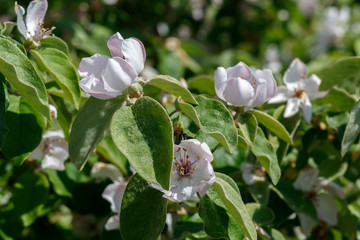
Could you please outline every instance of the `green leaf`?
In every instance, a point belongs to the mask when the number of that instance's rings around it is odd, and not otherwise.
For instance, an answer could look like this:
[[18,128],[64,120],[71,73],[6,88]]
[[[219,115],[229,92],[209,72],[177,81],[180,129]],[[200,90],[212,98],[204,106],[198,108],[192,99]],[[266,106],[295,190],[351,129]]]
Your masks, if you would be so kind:
[[165,50],[160,50],[158,56],[159,56],[159,60],[158,67],[159,71],[164,74],[174,76],[175,78],[179,78],[184,76],[184,68],[181,61],[177,55],[174,52]]
[[25,49],[23,45],[14,39],[8,36],[5,36],[0,34],[0,38],[1,38],[5,39],[9,41],[15,46],[23,53],[26,55],[27,55],[27,51]]
[[6,156],[11,159],[17,164],[21,164],[40,143],[44,129],[45,129],[47,122],[46,118],[37,111],[31,106],[21,97],[11,95],[9,96],[10,104],[5,117],[5,121],[9,131],[5,138],[4,145],[3,143],[2,149]]
[[279,181],[281,173],[277,157],[275,151],[273,147],[264,135],[263,131],[259,128],[258,129],[255,138],[255,140],[253,144],[249,146],[251,150],[253,153],[264,167],[269,175],[273,183],[275,184]]
[[239,135],[238,136],[238,146],[239,146],[245,150],[247,150],[249,147],[247,142],[243,136]]
[[3,38],[0,38],[0,71],[10,83],[32,106],[50,120],[50,112],[48,104],[48,100],[46,91],[45,86],[42,80],[30,61],[24,53],[11,42]]
[[121,171],[124,175],[127,175],[127,171],[126,167],[127,161],[126,157],[120,152],[113,142],[113,141],[110,135],[107,135],[97,146],[96,148],[97,152],[101,154],[107,160],[117,166]]
[[350,112],[352,108],[356,102],[356,99],[347,92],[346,90],[335,87],[333,87],[325,97],[318,99],[314,100],[312,104],[321,105],[319,104],[327,105],[331,104],[328,106],[328,110],[333,111],[343,111]]
[[28,172],[22,174],[14,184],[13,199],[16,215],[20,216],[21,219],[25,227],[26,227],[32,224],[40,214],[41,211],[47,198],[48,192],[49,184],[46,177],[42,174],[36,174]]
[[53,77],[64,92],[67,97],[74,105],[76,109],[79,109],[80,102],[81,98],[80,93],[79,80],[76,69],[67,55],[59,50],[52,48],[41,48],[36,51],[30,51],[35,58],[40,66],[45,69]]
[[12,22],[4,22],[4,28],[1,30],[1,34],[6,36],[10,36],[11,33],[13,29],[16,25],[16,23]]
[[60,196],[71,197],[72,197],[72,194],[67,187],[63,182],[59,175],[60,175],[60,171],[58,171],[54,169],[43,169],[47,174],[49,179],[52,184],[53,187],[56,194]]
[[137,174],[132,177],[127,186],[122,200],[120,216],[120,229],[123,240],[154,240],[158,238],[164,227],[166,218],[167,204],[167,199],[162,197],[163,193],[150,187],[146,180],[143,179]]
[[256,137],[258,123],[256,117],[251,113],[248,112],[244,114],[240,114],[238,118],[238,124],[241,135],[248,144],[252,144],[255,140],[255,135]]
[[257,202],[264,206],[265,206],[268,204],[270,192],[270,188],[269,187],[270,183],[265,181],[266,182],[258,182],[255,184],[247,187],[251,195],[254,199]]
[[3,75],[0,72],[0,147],[2,146],[5,139],[5,137],[8,131],[8,129],[6,126],[5,120],[6,110],[8,109],[9,103],[9,99],[7,89]]
[[262,206],[258,203],[248,203],[245,205],[248,212],[254,222],[258,225],[267,225],[271,223],[274,219],[275,217],[274,213],[270,208],[263,206]]
[[232,240],[243,239],[245,235],[235,220],[227,210],[225,206],[220,197],[212,187],[207,191],[205,196],[201,198],[200,203],[199,210],[199,214],[202,219],[204,223],[204,230],[210,237],[215,238],[224,238]]
[[170,176],[173,154],[173,131],[171,122],[165,109],[156,101],[148,97],[144,97],[137,100],[133,107],[125,107],[118,110],[114,115],[111,124],[111,134],[115,144],[128,160],[140,176],[149,182],[157,182],[165,189],[169,189]]
[[253,239],[257,239],[256,231],[254,225],[244,204],[240,196],[229,183],[221,178],[217,177],[213,185],[214,189],[219,196],[221,200],[224,204],[227,210],[232,216],[237,223],[244,232],[247,237],[251,240]]
[[282,179],[277,185],[276,187],[271,185],[270,188],[285,202],[286,202],[289,207],[297,213],[303,213],[312,218],[315,220],[317,219],[317,215],[316,210],[312,201],[304,196],[304,193],[300,191],[294,189],[291,182]]
[[180,110],[186,115],[191,118],[198,127],[205,133],[209,135],[215,139],[226,148],[229,152],[233,152],[237,146],[237,130],[235,126],[234,122],[230,113],[224,105],[220,102],[216,100],[207,98],[202,96],[198,96],[194,99],[196,99],[199,105],[194,107],[187,103],[180,102],[178,98],[177,103]]
[[70,56],[69,53],[68,45],[60,38],[54,36],[52,37],[48,37],[41,40],[40,39],[40,44],[41,48],[54,48],[59,50],[64,53],[68,56]]
[[288,144],[293,144],[292,138],[284,126],[277,120],[271,116],[263,112],[253,109],[251,112],[254,114],[258,121],[259,122],[261,123],[272,132],[280,138],[286,142],[290,143]]
[[91,96],[79,112],[74,121],[70,135],[69,148],[69,152],[70,158],[78,170],[82,169],[88,159],[98,143],[102,140],[107,133],[113,115],[123,102],[123,96],[107,100],[102,100],[92,97]]
[[201,75],[194,77],[187,80],[187,83],[189,90],[195,90],[200,93],[203,93],[208,94],[212,96],[215,96],[216,94],[214,86],[214,80],[212,76],[206,75]]
[[322,83],[320,86],[319,90],[326,90],[339,83],[359,73],[360,71],[360,57],[348,57],[340,60],[326,70],[322,78]]
[[344,156],[348,151],[351,145],[356,139],[358,136],[360,132],[360,101],[358,101],[353,108],[350,114],[349,120],[346,126],[346,127],[342,141],[341,151],[341,155]]
[[197,104],[198,104],[196,100],[194,98],[190,91],[181,85],[180,81],[170,76],[164,75],[154,75],[147,79],[146,85],[147,84],[157,87],[175,96],[181,96],[183,100],[184,100],[190,103]]

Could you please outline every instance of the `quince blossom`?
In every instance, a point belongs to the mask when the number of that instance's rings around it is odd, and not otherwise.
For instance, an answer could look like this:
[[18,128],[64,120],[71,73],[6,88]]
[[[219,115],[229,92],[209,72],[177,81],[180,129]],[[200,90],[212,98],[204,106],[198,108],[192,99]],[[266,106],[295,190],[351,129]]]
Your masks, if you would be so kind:
[[94,177],[109,178],[114,182],[108,185],[102,193],[102,197],[106,200],[111,204],[111,210],[116,214],[110,217],[107,221],[105,225],[105,230],[112,230],[119,229],[120,225],[120,215],[122,199],[127,185],[124,181],[123,177],[121,173],[115,165],[98,162],[93,167],[90,174]]
[[122,94],[123,90],[127,89],[129,86],[139,80],[138,76],[143,69],[146,57],[145,49],[141,41],[135,38],[124,39],[119,33],[115,33],[108,41],[107,44],[113,58],[104,55],[96,54],[91,57],[83,58],[80,63],[78,71],[80,76],[84,78],[79,82],[80,86],[85,92],[94,97],[101,99],[108,99],[113,98]]
[[284,82],[286,86],[282,86],[278,87],[276,91],[275,96],[268,101],[268,103],[278,103],[282,102],[287,101],[286,107],[284,113],[284,117],[288,118],[294,115],[298,112],[300,108],[302,109],[304,118],[307,123],[310,123],[312,114],[312,106],[310,100],[311,100],[323,97],[328,93],[327,91],[319,92],[318,89],[322,81],[314,74],[307,78],[307,69],[305,64],[297,58],[292,61],[290,67],[286,71],[284,75]]
[[47,0],[34,0],[28,5],[26,18],[24,19],[23,15],[26,13],[23,7],[19,5],[15,1],[15,11],[17,15],[17,25],[20,32],[26,40],[29,39],[37,42],[44,38],[48,37],[51,33],[54,28],[48,29],[43,29],[43,20],[47,10],[48,4]]
[[68,159],[69,155],[68,150],[68,144],[65,140],[63,131],[59,130],[54,131],[47,131],[45,132],[39,145],[31,154],[28,158],[37,159],[42,159],[41,166],[43,168],[49,168],[63,171],[65,169],[64,162]]
[[[318,169],[308,169],[300,173],[296,180],[293,184],[294,188],[298,190],[303,191],[314,204],[317,212],[318,219],[324,222],[330,226],[335,226],[338,221],[337,219],[338,209],[337,205],[333,197],[325,193],[319,192],[323,189],[344,200],[344,193],[340,187],[327,179],[320,177],[318,177],[319,171]],[[312,230],[317,224],[315,220],[304,214],[300,213],[299,216],[300,221],[303,231],[306,236],[310,236]]]
[[244,182],[248,185],[253,185],[258,182],[265,181],[265,168],[261,166],[262,167],[255,167],[253,164],[244,162],[242,164],[241,162],[242,175]]
[[268,100],[274,95],[276,88],[276,83],[271,70],[267,69],[261,70],[257,70],[253,73],[245,63],[240,62],[236,65],[228,68],[218,67],[215,73],[214,80],[215,78],[215,88],[217,96],[231,105],[238,106],[244,106],[248,109],[259,106]]
[[173,169],[170,178],[170,190],[165,190],[156,182],[151,184],[152,187],[164,193],[163,197],[175,202],[183,202],[188,200],[197,199],[197,191],[202,197],[215,181],[215,174],[211,162],[213,160],[213,156],[207,144],[194,139],[187,140],[182,140],[180,145],[174,145]]

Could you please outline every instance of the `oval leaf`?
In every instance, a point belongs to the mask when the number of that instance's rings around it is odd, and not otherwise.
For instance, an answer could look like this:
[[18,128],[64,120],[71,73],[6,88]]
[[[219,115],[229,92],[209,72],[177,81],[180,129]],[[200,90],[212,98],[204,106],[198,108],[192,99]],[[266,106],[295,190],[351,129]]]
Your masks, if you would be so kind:
[[114,115],[111,124],[111,134],[115,144],[129,161],[139,175],[147,181],[152,183],[156,181],[165,189],[169,189],[170,174],[173,155],[173,131],[171,122],[165,109],[156,101],[148,97],[144,97],[137,100],[133,107],[125,107],[118,110]]
[[68,56],[69,56],[69,50],[67,44],[61,39],[57,37],[53,36],[54,37],[48,37],[41,40],[40,39],[40,44],[41,48],[54,48],[59,50],[64,53]]
[[258,203],[247,203],[245,206],[249,213],[249,214],[254,222],[258,225],[265,225],[269,224],[273,221],[275,217],[274,213],[270,208],[263,206],[262,206]]
[[213,185],[213,187],[228,211],[232,216],[237,223],[244,232],[247,237],[251,240],[253,239],[257,239],[256,231],[254,225],[244,204],[241,197],[229,183],[218,177],[217,177]]
[[9,99],[7,90],[5,82],[5,80],[2,74],[0,72],[0,147],[2,146],[6,135],[8,131],[8,129],[6,126],[5,121],[5,117],[6,111],[9,105]]
[[349,57],[340,60],[326,70],[322,78],[322,83],[320,86],[319,90],[326,90],[339,83],[359,73],[360,71],[360,57]]
[[239,130],[243,139],[247,141],[248,144],[252,144],[254,142],[257,131],[257,128],[258,124],[257,120],[252,113],[248,113],[248,112],[244,114],[240,114],[238,118],[238,122]]
[[48,99],[44,83],[30,61],[24,53],[12,43],[4,38],[0,38],[0,71],[10,83],[32,106],[50,120],[50,112],[48,104]]
[[195,90],[200,93],[203,93],[208,94],[212,96],[215,96],[216,94],[214,86],[214,79],[212,76],[204,75],[200,75],[187,80],[187,82],[189,90]]
[[263,112],[253,109],[252,112],[260,123],[261,123],[272,132],[280,138],[286,142],[290,143],[288,144],[294,144],[290,135],[287,131],[285,127],[277,120],[271,116]]
[[78,170],[81,170],[97,145],[105,136],[110,125],[111,119],[116,110],[120,107],[123,102],[122,96],[108,100],[102,100],[92,97],[89,98],[76,117],[72,126],[69,143],[69,152],[70,158]]
[[353,108],[350,114],[349,120],[346,126],[346,127],[342,141],[341,154],[343,156],[346,154],[349,149],[351,145],[356,139],[358,136],[360,132],[360,101],[358,101]]
[[147,181],[141,178],[139,174],[135,174],[128,183],[122,200],[120,216],[120,229],[123,240],[154,240],[158,238],[164,227],[166,218],[167,204],[167,200],[161,196],[164,194],[150,187]]
[[9,96],[10,104],[5,116],[5,122],[9,130],[8,134],[6,135],[2,149],[6,156],[11,159],[17,164],[21,164],[40,143],[44,129],[46,128],[47,121],[46,118],[37,111],[21,97],[11,95]]
[[224,105],[220,102],[216,100],[207,98],[202,96],[198,96],[195,98],[199,104],[194,107],[188,103],[180,102],[178,98],[177,104],[180,110],[186,115],[191,118],[200,129],[205,133],[209,135],[215,139],[226,148],[229,152],[233,152],[237,146],[237,129],[230,113]]
[[256,157],[264,167],[269,175],[273,183],[275,184],[279,181],[281,173],[280,168],[278,162],[277,156],[273,147],[264,135],[263,131],[259,128],[258,128],[254,143],[250,145],[249,146],[251,150]]
[[197,102],[189,90],[182,86],[180,82],[176,79],[167,75],[155,75],[148,78],[147,83],[147,84],[158,87],[159,88],[175,96],[181,96],[183,100],[184,100],[190,103],[197,104]]
[[79,79],[77,73],[77,71],[67,55],[59,50],[52,48],[41,48],[37,51],[30,51],[35,58],[40,66],[42,66],[53,77],[64,92],[67,97],[74,105],[76,109],[79,109],[80,102],[81,98],[80,94]]

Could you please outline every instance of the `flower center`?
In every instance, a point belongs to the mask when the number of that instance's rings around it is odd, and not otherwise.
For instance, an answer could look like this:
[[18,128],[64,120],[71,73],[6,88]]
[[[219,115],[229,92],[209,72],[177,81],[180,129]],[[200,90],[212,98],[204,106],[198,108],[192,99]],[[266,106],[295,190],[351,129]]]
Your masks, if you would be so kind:
[[304,89],[296,89],[294,90],[294,94],[297,98],[301,98],[303,93],[307,91]]
[[175,155],[173,158],[173,168],[172,172],[176,172],[181,176],[187,176],[193,173],[198,167],[199,166],[194,166],[200,159],[199,155],[198,157],[197,155],[197,159],[193,162],[192,163],[189,159],[190,157],[188,153],[187,154],[187,149],[182,147],[179,147],[177,151],[175,151],[179,153],[179,160]]

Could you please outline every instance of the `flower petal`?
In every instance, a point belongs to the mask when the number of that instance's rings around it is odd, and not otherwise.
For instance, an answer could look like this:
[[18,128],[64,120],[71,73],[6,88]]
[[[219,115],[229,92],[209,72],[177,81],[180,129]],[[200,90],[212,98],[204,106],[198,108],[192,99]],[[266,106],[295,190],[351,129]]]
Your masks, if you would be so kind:
[[121,95],[123,90],[124,90],[137,81],[137,75],[133,67],[126,62],[126,61],[121,58],[115,57],[116,58],[109,59],[105,69],[103,71],[101,75],[103,80],[104,85],[104,89],[111,92],[113,90],[118,92],[117,96],[118,95]]
[[55,169],[61,171],[65,170],[65,166],[64,164],[65,160],[59,159],[59,155],[53,156],[54,155],[45,154],[45,155],[41,163],[41,168],[48,169]]
[[122,50],[123,53],[126,61],[135,69],[137,74],[141,74],[140,73],[144,68],[145,61],[146,57],[146,54],[144,46],[142,42],[136,38],[128,38],[123,41]]
[[287,118],[288,118],[294,115],[299,111],[300,105],[300,99],[298,98],[289,98],[287,102],[284,113],[284,117]]
[[340,186],[333,182],[332,182],[329,180],[322,177],[320,177],[319,180],[319,184],[321,187],[322,188],[327,191],[342,199],[346,198],[345,197],[345,194],[343,190]]
[[[186,140],[182,140],[180,144],[181,147],[185,147],[188,151],[188,154],[191,155],[199,156],[201,159],[205,159],[210,162],[213,161],[213,156],[211,151],[208,145],[204,142],[200,142],[199,140],[195,139],[190,139]],[[177,146],[180,146],[178,145],[174,145],[174,153],[177,149]]]
[[23,16],[25,13],[25,11],[23,7],[17,4],[17,2],[15,2],[15,12],[17,16],[17,26],[20,33],[27,39],[27,34],[26,25]]
[[303,116],[306,122],[309,123],[311,122],[312,112],[312,106],[310,101],[307,95],[306,94],[305,101],[301,104],[303,104],[302,108],[303,112]]
[[271,98],[271,99],[267,102],[271,104],[275,103],[278,103],[286,101],[293,96],[293,91],[290,91],[287,87],[283,86],[278,86],[276,90],[275,96]]
[[306,192],[317,191],[318,189],[318,178],[319,170],[314,168],[315,169],[307,169],[301,172],[294,183],[293,184],[294,188],[301,191]]
[[319,92],[318,89],[321,83],[321,80],[314,74],[313,74],[305,81],[304,88],[307,92],[308,95],[310,99],[311,100],[324,97],[326,94],[327,96],[328,91],[325,91]]
[[40,143],[30,155],[28,158],[35,159],[42,159],[44,156],[44,151],[45,143],[43,139]]
[[30,35],[33,36],[37,33],[39,33],[39,31],[48,7],[48,3],[47,0],[37,0],[30,2],[27,9],[26,24],[27,31],[30,32]]
[[239,62],[238,64],[232,67],[230,67],[226,69],[227,73],[228,79],[233,78],[241,78],[249,81],[251,78],[251,71],[249,67],[244,63],[243,62]]
[[104,100],[116,97],[118,94],[118,92],[113,90],[114,91],[111,91],[105,90],[104,85],[102,79],[97,78],[93,75],[90,76],[82,79],[79,83],[80,87],[88,94],[96,98]]
[[235,78],[237,79],[233,79],[229,80],[225,88],[224,93],[224,97],[227,102],[235,106],[245,106],[249,104],[249,103],[255,95],[254,89],[249,82],[240,78]]
[[87,58],[82,58],[78,68],[79,75],[82,77],[87,77],[93,75],[96,79],[101,79],[101,74],[103,70],[107,65],[110,58],[108,56],[97,54]]
[[117,215],[114,215],[108,219],[104,227],[105,227],[105,229],[109,231],[110,230],[119,230],[120,226],[120,218],[119,214],[115,214]]
[[108,178],[112,180],[114,182],[122,182],[123,180],[122,174],[116,166],[112,164],[107,164],[102,162],[98,162],[94,164],[91,170],[91,174],[93,177]]
[[224,67],[218,67],[216,71],[214,76],[215,88],[216,93],[219,98],[225,101],[223,94],[224,90],[226,86],[226,84],[228,80],[227,73]]
[[101,196],[111,204],[111,210],[116,213],[119,213],[121,209],[121,204],[124,193],[126,188],[126,184],[116,182],[107,186]]
[[124,39],[119,32],[118,32],[111,36],[107,43],[107,45],[113,57],[117,57],[124,58],[124,56],[122,50],[122,44]]
[[306,66],[302,61],[297,58],[295,58],[292,62],[289,67],[286,71],[284,75],[284,82],[288,87],[292,85],[296,85],[300,82],[304,81],[306,78],[307,74],[307,70]]

